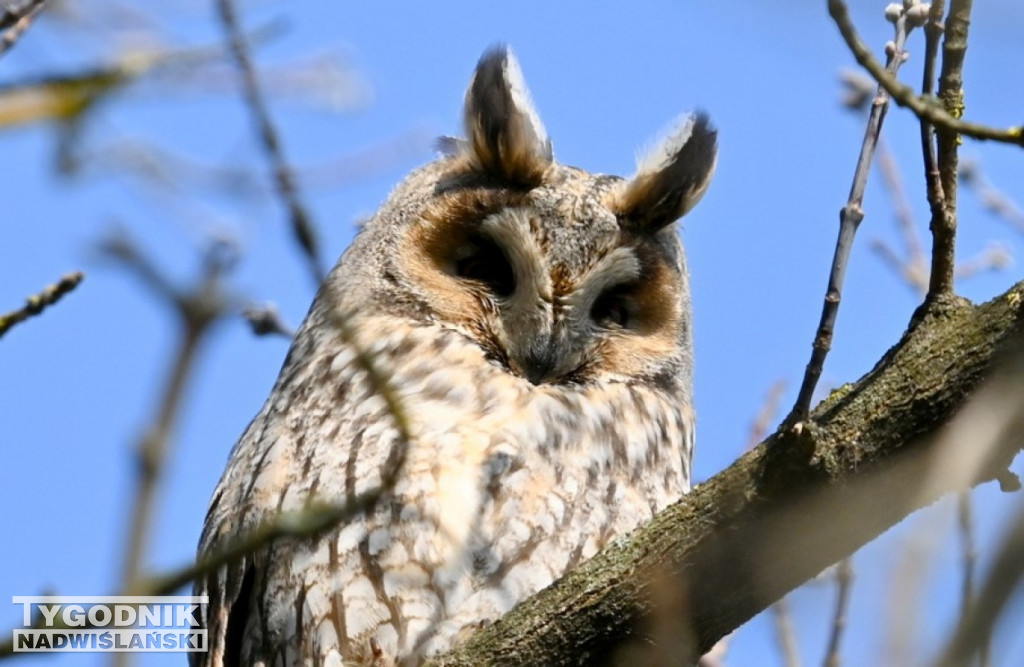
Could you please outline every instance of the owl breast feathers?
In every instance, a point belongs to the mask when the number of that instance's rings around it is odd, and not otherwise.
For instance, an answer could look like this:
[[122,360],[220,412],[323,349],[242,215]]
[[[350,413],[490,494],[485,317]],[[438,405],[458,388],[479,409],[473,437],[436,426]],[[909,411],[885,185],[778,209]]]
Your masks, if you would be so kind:
[[497,48],[482,57],[465,97],[465,140],[450,154],[410,174],[361,232],[326,280],[295,339],[269,399],[237,443],[211,502],[199,548],[200,555],[214,554],[280,512],[299,511],[313,503],[362,503],[347,521],[307,538],[283,538],[199,580],[195,591],[210,598],[204,616],[211,651],[193,656],[202,665],[405,665],[442,653],[688,491],[694,438],[690,296],[684,254],[673,223],[700,199],[715,167],[716,135],[705,115],[689,116],[642,161],[631,179],[595,174],[557,163],[512,54]]

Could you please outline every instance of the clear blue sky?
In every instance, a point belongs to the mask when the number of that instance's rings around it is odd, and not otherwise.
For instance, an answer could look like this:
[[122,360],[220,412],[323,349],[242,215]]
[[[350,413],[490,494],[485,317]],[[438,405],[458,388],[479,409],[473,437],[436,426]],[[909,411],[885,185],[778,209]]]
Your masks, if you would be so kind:
[[[809,354],[842,205],[849,188],[864,123],[839,106],[838,71],[854,64],[821,2],[730,2],[713,3],[389,3],[264,2],[243,4],[248,26],[285,16],[289,31],[257,54],[260,65],[281,64],[308,52],[339,54],[372,88],[372,102],[355,113],[338,115],[291,100],[272,105],[289,156],[296,165],[312,164],[371,148],[403,135],[457,134],[463,90],[482,50],[500,40],[514,46],[560,161],[600,172],[631,173],[635,152],[679,113],[699,106],[709,111],[720,130],[719,171],[704,201],[683,223],[694,288],[698,428],[697,477],[704,480],[729,464],[744,447],[751,419],[773,381],[787,379],[789,405]],[[50,126],[0,132],[3,216],[0,222],[0,311],[6,311],[68,270],[85,269],[87,282],[52,311],[18,328],[0,341],[0,502],[6,509],[8,536],[0,552],[0,595],[105,594],[116,587],[133,484],[132,445],[151,416],[177,333],[169,312],[125,274],[96,262],[89,248],[116,222],[131,232],[171,274],[184,281],[194,274],[197,241],[218,225],[240,238],[247,252],[232,284],[253,300],[273,300],[293,325],[301,321],[313,291],[274,199],[248,205],[194,190],[172,197],[125,177],[60,178],[53,173],[55,136]],[[237,319],[222,327],[207,347],[171,451],[147,564],[153,570],[181,565],[192,556],[208,501],[230,448],[268,393],[287,348],[284,340],[255,338]],[[90,127],[89,144],[99,146],[134,135],[206,163],[263,165],[245,112],[234,95],[176,89],[168,99],[160,82],[135,86],[109,105]],[[951,504],[891,532],[857,555],[851,624],[845,645],[849,665],[880,664],[894,569],[923,525],[938,531],[939,551],[922,600],[918,646],[933,646],[957,611],[959,584]],[[890,206],[873,172],[825,384],[855,381],[898,337],[918,300],[867,248],[875,237],[900,247]],[[994,0],[976,5],[966,69],[968,115],[1001,126],[1021,123],[1024,106],[1021,72],[1024,5],[1013,0]],[[384,167],[353,181],[307,192],[328,256],[337,257],[350,241],[356,221],[372,212],[402,175],[431,154],[414,143]],[[109,40],[57,31],[42,23],[0,65],[0,82],[45,68],[73,67],[118,52]],[[805,664],[821,663],[834,590],[824,583],[794,594],[793,611]],[[958,249],[964,258],[999,240],[1024,259],[1024,236],[983,211],[972,193],[963,192]],[[926,225],[916,121],[904,110],[891,111],[884,134],[897,155],[922,234]],[[210,2],[152,2],[174,38],[194,45],[221,39]],[[1024,203],[1020,149],[966,142],[962,153],[981,160],[990,180]],[[762,616],[736,634],[729,665],[771,665],[777,660],[769,621]],[[976,493],[982,557],[991,556],[1003,517],[1021,501],[986,487]],[[890,36],[880,2],[853,1],[854,18],[877,54]],[[990,298],[1024,276],[1019,262],[1006,271],[965,281],[959,291],[975,301]],[[996,646],[995,665],[1024,664],[1024,640],[1004,631]],[[915,33],[904,80],[919,82],[923,35]],[[21,608],[0,603],[0,627],[17,624]],[[98,656],[64,656],[47,664],[98,664]],[[141,664],[181,664],[180,660],[149,656]]]

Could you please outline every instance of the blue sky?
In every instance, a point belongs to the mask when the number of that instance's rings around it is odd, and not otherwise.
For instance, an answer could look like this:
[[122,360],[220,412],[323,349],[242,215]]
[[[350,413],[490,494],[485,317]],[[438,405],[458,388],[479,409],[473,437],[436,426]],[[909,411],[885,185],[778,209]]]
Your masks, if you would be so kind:
[[[841,107],[837,73],[854,64],[821,2],[729,2],[712,3],[369,3],[263,2],[243,4],[250,27],[284,16],[288,32],[259,50],[258,63],[274,67],[308,53],[333,54],[352,66],[373,94],[356,112],[336,113],[290,98],[271,104],[288,154],[295,165],[317,164],[406,138],[384,165],[349,181],[322,185],[306,192],[328,256],[336,258],[349,243],[357,221],[372,212],[406,171],[430,158],[427,137],[458,132],[463,91],[481,51],[498,41],[514,46],[559,160],[597,172],[630,173],[636,152],[678,115],[697,106],[709,111],[721,134],[718,172],[707,196],[682,225],[692,273],[697,355],[698,479],[705,479],[728,465],[744,448],[749,425],[769,386],[781,377],[789,383],[788,408],[810,351],[837,228],[863,132],[863,121]],[[178,332],[169,310],[122,272],[97,261],[91,247],[116,224],[128,230],[168,273],[185,284],[195,274],[197,245],[211,230],[238,238],[246,252],[231,284],[249,299],[275,301],[290,324],[299,323],[314,292],[274,199],[246,203],[193,188],[173,196],[128,177],[55,175],[53,127],[39,125],[0,133],[4,215],[0,223],[0,310],[6,311],[65,272],[84,268],[88,279],[59,306],[0,340],[1,502],[8,510],[9,539],[0,550],[0,595],[107,594],[117,586],[133,485],[132,447],[151,415]],[[231,446],[266,397],[286,351],[286,341],[253,337],[240,320],[221,326],[204,351],[166,469],[147,566],[154,570],[180,565],[192,556],[208,500]],[[244,110],[232,92],[206,92],[149,81],[126,90],[90,122],[87,144],[98,147],[135,136],[206,164],[264,165]],[[933,647],[957,611],[959,585],[952,505],[945,504],[891,532],[859,554],[846,651],[849,664],[880,664],[894,568],[926,525],[940,545],[923,599],[917,646]],[[918,300],[868,248],[872,238],[900,247],[891,208],[874,172],[824,382],[832,386],[858,378],[898,338]],[[1011,0],[977,3],[965,73],[969,117],[1004,127],[1020,122],[1024,101],[1020,69],[1024,5]],[[0,81],[104,60],[125,48],[89,31],[60,31],[42,22],[0,64]],[[1024,236],[986,212],[966,190],[962,193],[958,253],[967,258],[999,240],[1019,259],[1007,271],[964,281],[960,293],[984,301],[1023,277]],[[922,235],[927,222],[916,122],[905,110],[890,112],[884,136],[896,154]],[[826,582],[795,593],[793,611],[805,662],[815,664],[823,655],[833,590]],[[216,43],[221,35],[207,2],[150,3],[175,43]],[[1022,203],[1020,149],[966,142],[961,153],[980,160],[991,182]],[[777,660],[769,621],[759,618],[736,634],[729,665],[763,665]],[[975,493],[982,558],[990,556],[1004,516],[1021,501],[985,487]],[[866,40],[879,52],[890,36],[880,2],[853,1],[850,7]],[[1003,634],[997,644],[994,665],[1024,664],[1024,640]],[[914,33],[903,79],[918,84],[924,35]],[[12,605],[0,615],[4,627],[18,623],[20,610]],[[96,664],[94,655],[49,660]],[[147,657],[141,664],[181,664],[163,657]]]

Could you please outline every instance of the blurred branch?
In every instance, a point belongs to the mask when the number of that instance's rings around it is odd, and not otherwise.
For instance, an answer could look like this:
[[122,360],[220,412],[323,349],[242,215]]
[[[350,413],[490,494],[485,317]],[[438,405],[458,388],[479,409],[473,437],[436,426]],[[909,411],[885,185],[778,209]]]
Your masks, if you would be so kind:
[[783,597],[771,606],[776,642],[781,653],[784,667],[801,667],[801,662],[797,640],[787,597]]
[[[974,581],[977,562],[977,551],[975,545],[972,496],[968,490],[958,494],[957,505],[957,520],[961,542],[961,554],[963,570],[961,593],[961,619],[967,615],[975,598]],[[982,667],[987,667],[988,641],[982,643],[980,650],[982,657],[980,663]]]
[[319,285],[325,276],[325,272],[315,228],[308,212],[299,195],[293,171],[285,159],[278,133],[271,120],[261,92],[255,68],[252,62],[249,47],[238,21],[232,0],[217,0],[217,8],[230,50],[243,81],[244,97],[261,145],[270,163],[279,196],[289,212],[292,231],[305,256],[314,284]]
[[935,126],[979,140],[990,140],[1024,146],[1024,127],[1014,127],[1004,130],[961,120],[941,108],[934,98],[917,96],[912,87],[903,84],[874,58],[870,50],[860,38],[849,16],[846,4],[841,0],[828,0],[829,11],[854,57],[887,92],[895,103],[909,109],[920,118],[925,119]]
[[[214,164],[198,161],[138,138],[121,140],[79,156],[79,160],[88,163],[100,173],[125,172],[146,182],[177,191],[183,187],[202,188],[241,198],[256,198],[266,194],[269,186],[263,174],[243,166]],[[335,189],[375,175],[422,153],[428,143],[422,130],[413,130],[365,149],[323,162],[297,167],[294,173],[299,184],[312,190]]]
[[28,29],[46,4],[46,0],[26,0],[18,7],[6,6],[0,8],[0,52],[0,58],[12,48]]
[[276,335],[291,339],[295,332],[293,328],[284,323],[275,305],[271,303],[261,305],[250,305],[243,309],[243,316],[256,336]]
[[762,404],[751,424],[746,450],[752,449],[764,439],[777,415],[783,397],[787,388],[787,382],[781,378],[771,384],[763,399]]
[[4,336],[12,327],[34,316],[38,315],[48,307],[54,305],[65,295],[76,288],[79,283],[84,279],[84,274],[80,272],[74,272],[64,276],[56,283],[47,287],[41,292],[26,298],[26,304],[21,308],[0,316],[0,339]]
[[[824,363],[831,346],[840,303],[847,264],[856,232],[864,216],[862,202],[873,157],[887,109],[889,98],[884,88],[879,86],[872,104],[847,203],[840,211],[840,226],[818,328],[812,346],[812,355],[807,365],[797,399],[786,422],[794,426],[807,418],[816,386],[823,370]],[[894,25],[895,39],[886,46],[887,60],[886,71],[894,76],[907,57],[904,47],[907,36],[913,26],[907,7],[901,7],[893,16],[887,15]],[[830,0],[829,9],[835,19],[845,11],[845,5],[837,0]]]
[[[174,48],[138,49],[124,54],[111,63],[72,73],[50,74],[0,83],[0,129],[26,124],[55,120],[66,122],[76,119],[103,99],[146,76],[194,68],[225,58],[224,46],[218,45]],[[251,40],[262,43],[279,32],[280,25],[269,24],[252,32]]]
[[128,531],[128,539],[121,574],[122,590],[131,589],[140,575],[148,537],[151,531],[156,494],[170,446],[171,435],[179,417],[187,386],[196,365],[200,348],[215,324],[229,309],[229,301],[224,292],[222,277],[233,263],[233,256],[221,245],[211,246],[205,257],[202,278],[193,290],[179,291],[134,244],[126,235],[110,238],[101,248],[104,254],[124,266],[174,310],[181,326],[181,335],[162,390],[155,416],[136,446],[138,475]]
[[[291,512],[282,512],[248,532],[241,535],[216,552],[161,575],[136,580],[127,588],[122,588],[119,595],[145,596],[171,595],[194,580],[211,573],[224,566],[241,560],[278,539],[310,537],[335,526],[372,507],[382,493],[377,489],[360,495],[353,501],[341,505],[311,502],[302,510]],[[9,639],[0,643],[0,658],[15,656],[13,641]],[[47,629],[60,630],[69,628],[59,615]]]
[[[977,654],[985,655],[986,649],[996,625],[1004,609],[1024,577],[1024,511],[1020,511],[1011,523],[999,552],[991,568],[988,578],[977,599],[973,601],[967,613],[963,614],[955,631],[940,658],[936,662],[937,667],[960,667],[971,664],[972,658]],[[1017,389],[1024,390],[1024,386]]]
[[[791,615],[787,597],[783,596],[771,606],[775,638],[785,667],[800,667],[801,663],[797,638]],[[779,379],[770,386],[751,425],[746,450],[752,450],[764,439],[777,415],[787,384],[785,380]]]
[[[904,259],[883,240],[873,238],[869,247],[913,291],[923,297],[928,291],[930,270],[917,229],[896,158],[883,139],[879,137],[875,159],[883,184],[892,204],[899,234],[905,250]],[[981,253],[957,265],[954,276],[957,280],[969,278],[983,272],[1000,270],[1009,266],[1013,259],[1003,245],[993,245]],[[870,111],[873,81],[857,73],[843,72],[840,76],[846,92],[843,101],[845,107],[857,112]],[[1008,212],[1014,211],[1013,203],[989,186],[976,163],[971,162],[960,165],[960,172],[964,182],[973,184],[984,204],[989,197],[993,208]],[[929,201],[934,216],[937,209],[942,216],[945,204],[936,162],[933,178],[928,177]],[[928,165],[936,160],[934,146],[929,142],[925,149],[926,177],[928,172]],[[937,189],[937,196],[932,190]]]
[[836,567],[835,576],[837,596],[832,625],[831,633],[828,644],[827,652],[824,662],[825,667],[839,667],[841,663],[841,641],[847,622],[846,618],[849,601],[849,595],[853,577],[852,560],[848,557],[841,560]]
[[989,182],[984,173],[979,161],[975,159],[966,160],[960,160],[959,169],[960,182],[975,194],[984,208],[1011,224],[1019,232],[1024,233],[1024,212],[1012,199]]

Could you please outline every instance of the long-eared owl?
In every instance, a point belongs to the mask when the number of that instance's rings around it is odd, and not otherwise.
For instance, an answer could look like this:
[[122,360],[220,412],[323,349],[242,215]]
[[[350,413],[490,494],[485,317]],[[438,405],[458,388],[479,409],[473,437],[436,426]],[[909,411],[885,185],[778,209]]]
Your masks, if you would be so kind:
[[197,581],[196,593],[210,596],[204,615],[211,651],[194,655],[197,665],[405,665],[440,654],[688,491],[694,443],[691,310],[687,267],[674,222],[698,201],[709,183],[716,161],[716,133],[703,113],[686,117],[641,160],[632,178],[593,174],[557,162],[512,53],[496,47],[481,58],[464,99],[465,139],[453,142],[454,151],[409,174],[361,231],[327,278],[295,338],[269,399],[236,444],[211,502],[199,548],[200,556],[214,553],[281,512],[298,512],[314,503],[356,504],[349,518],[310,537],[283,538]]

